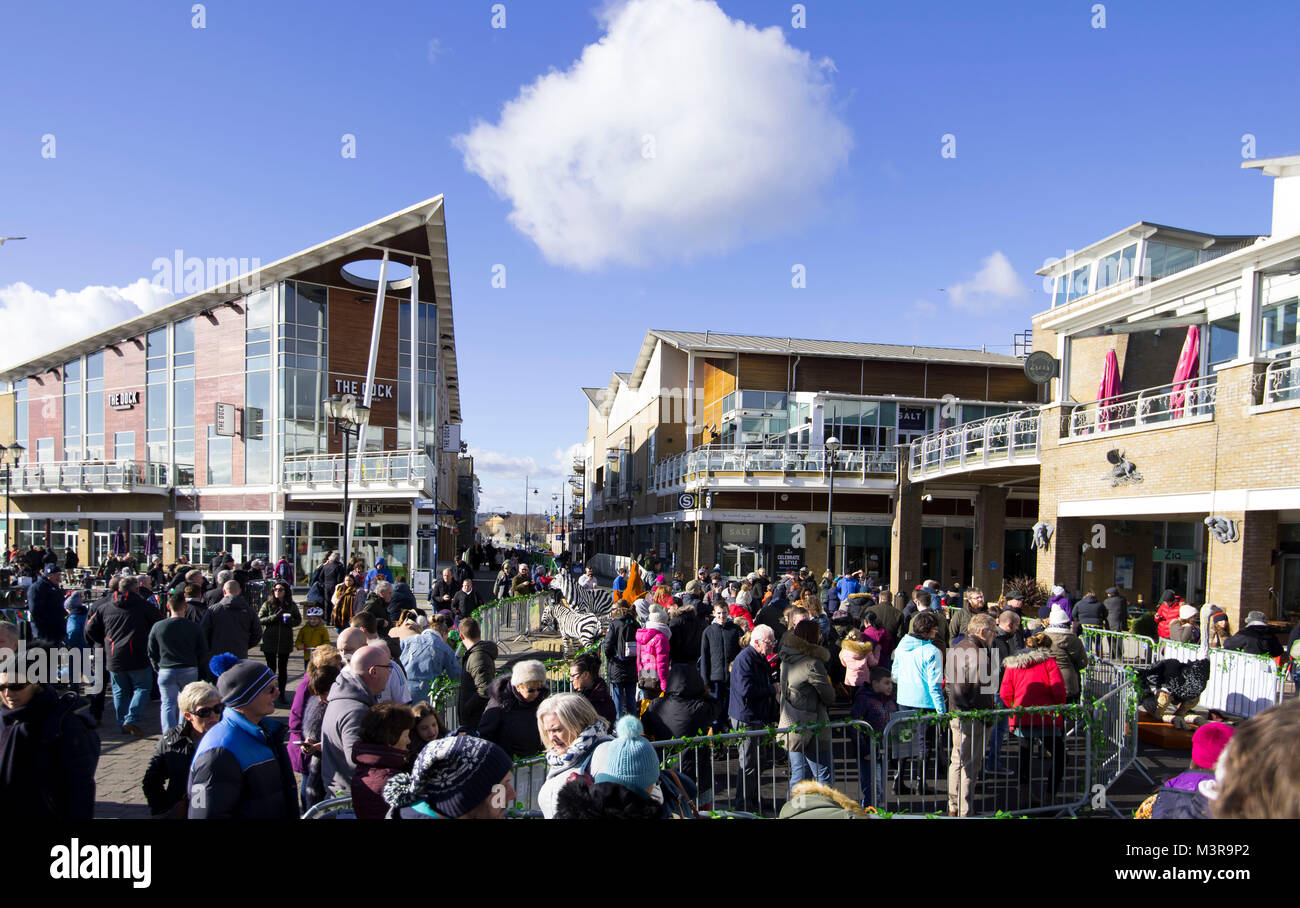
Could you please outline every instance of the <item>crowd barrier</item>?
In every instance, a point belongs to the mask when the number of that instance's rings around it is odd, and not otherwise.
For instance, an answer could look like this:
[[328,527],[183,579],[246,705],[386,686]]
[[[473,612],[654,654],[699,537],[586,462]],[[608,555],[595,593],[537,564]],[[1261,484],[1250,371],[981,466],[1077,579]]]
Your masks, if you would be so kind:
[[[1207,653],[1211,664],[1210,678],[1200,698],[1199,707],[1217,710],[1237,716],[1251,717],[1281,702],[1283,697],[1284,671],[1268,656],[1212,648]],[[1156,649],[1155,660],[1174,659],[1184,662],[1196,660],[1201,649],[1196,645],[1180,643],[1165,638]]]
[[1088,627],[1083,627],[1081,635],[1081,639],[1087,651],[1094,657],[1118,664],[1139,667],[1147,667],[1155,661],[1155,643],[1150,638],[1140,635]]

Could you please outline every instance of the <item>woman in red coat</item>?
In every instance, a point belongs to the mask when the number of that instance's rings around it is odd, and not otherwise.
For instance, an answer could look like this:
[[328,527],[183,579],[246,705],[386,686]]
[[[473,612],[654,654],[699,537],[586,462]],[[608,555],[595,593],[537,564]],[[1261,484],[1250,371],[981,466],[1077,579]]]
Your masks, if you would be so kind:
[[[1064,721],[1061,712],[1045,711],[1026,715],[1015,715],[1010,718],[1010,729],[1021,740],[1020,769],[1021,800],[1041,804],[1053,804],[1065,773]],[[1066,687],[1058,666],[1050,650],[1052,640],[1047,634],[1038,634],[1026,639],[1026,649],[1002,661],[1003,673],[1000,690],[1001,701],[1010,708],[1062,705],[1066,704]],[[1050,751],[1051,769],[1049,775],[1042,751]]]
[[1173,590],[1166,590],[1163,595],[1161,603],[1156,612],[1158,638],[1168,639],[1170,635],[1170,622],[1178,618],[1180,609],[1184,602]]

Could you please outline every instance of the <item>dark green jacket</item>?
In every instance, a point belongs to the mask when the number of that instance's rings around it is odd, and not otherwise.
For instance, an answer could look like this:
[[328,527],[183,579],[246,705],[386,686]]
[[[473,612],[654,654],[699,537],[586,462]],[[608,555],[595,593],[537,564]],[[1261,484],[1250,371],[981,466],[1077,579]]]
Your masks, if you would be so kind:
[[285,601],[282,615],[278,602],[269,598],[260,608],[258,617],[263,629],[261,645],[263,652],[290,653],[293,649],[294,629],[302,623],[301,613],[297,605],[290,599]]

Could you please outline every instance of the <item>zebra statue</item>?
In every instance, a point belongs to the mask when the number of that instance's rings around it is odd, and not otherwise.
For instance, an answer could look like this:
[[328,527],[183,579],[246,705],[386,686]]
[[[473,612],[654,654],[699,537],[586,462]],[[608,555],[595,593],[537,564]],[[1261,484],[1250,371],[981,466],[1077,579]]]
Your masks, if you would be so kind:
[[553,603],[546,605],[542,611],[540,625],[544,630],[554,626],[562,638],[567,656],[570,648],[570,641],[577,641],[585,648],[598,640],[603,634],[600,619],[596,616],[575,610],[566,605]]
[[595,615],[603,619],[602,624],[607,624],[609,615],[612,609],[613,590],[580,586],[569,571],[559,571],[551,583],[551,589],[559,591],[565,603],[577,611]]

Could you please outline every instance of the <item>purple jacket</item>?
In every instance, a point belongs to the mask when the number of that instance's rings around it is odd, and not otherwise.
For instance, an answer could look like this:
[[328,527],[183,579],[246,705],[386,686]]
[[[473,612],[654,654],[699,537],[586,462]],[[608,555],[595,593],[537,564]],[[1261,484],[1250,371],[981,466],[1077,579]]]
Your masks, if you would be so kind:
[[1073,604],[1067,594],[1063,594],[1051,597],[1047,605],[1040,609],[1038,617],[1043,621],[1047,621],[1052,606],[1058,606],[1063,610],[1070,621],[1073,621],[1072,608]]
[[306,773],[306,768],[301,750],[297,745],[304,740],[303,733],[303,718],[308,697],[309,679],[305,675],[298,685],[290,711],[288,753],[291,765],[296,773]]
[[1190,791],[1197,791],[1201,781],[1214,778],[1214,774],[1196,770],[1188,770],[1170,779],[1165,783],[1164,787]]

